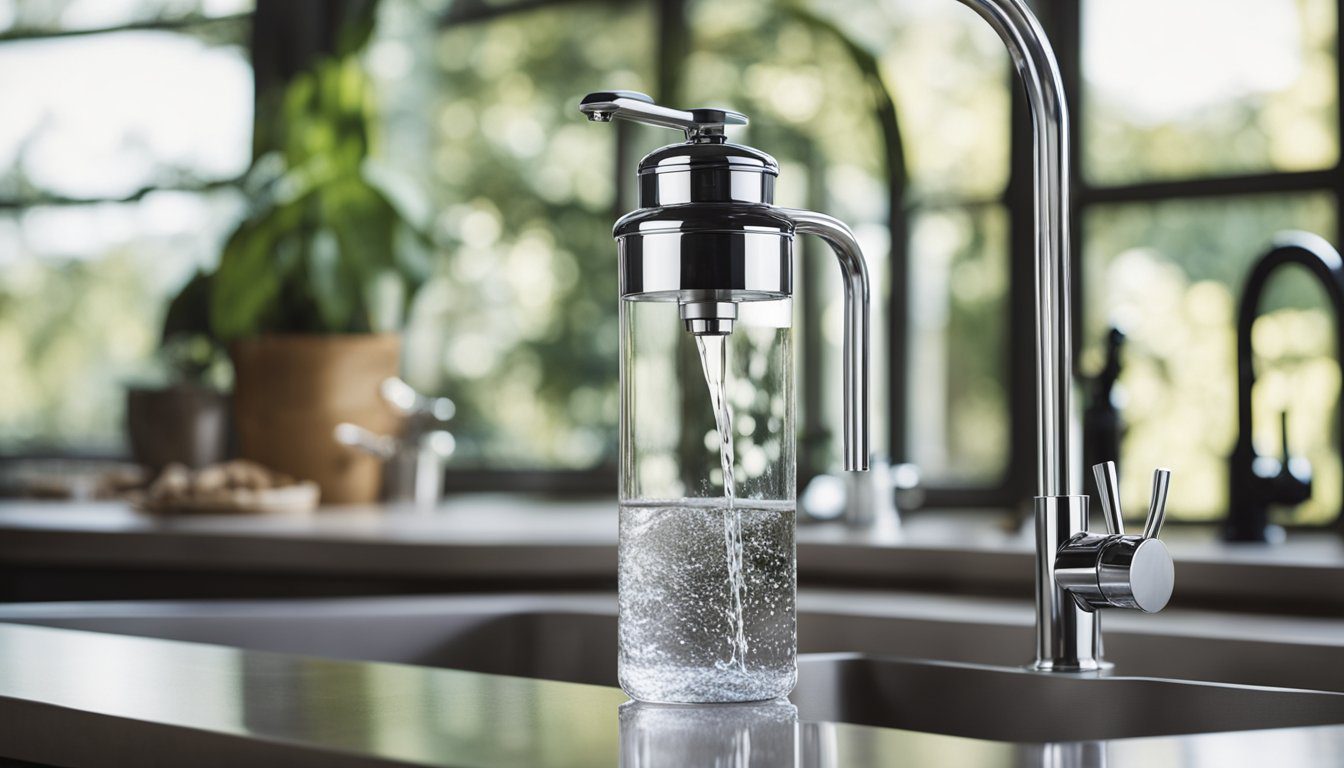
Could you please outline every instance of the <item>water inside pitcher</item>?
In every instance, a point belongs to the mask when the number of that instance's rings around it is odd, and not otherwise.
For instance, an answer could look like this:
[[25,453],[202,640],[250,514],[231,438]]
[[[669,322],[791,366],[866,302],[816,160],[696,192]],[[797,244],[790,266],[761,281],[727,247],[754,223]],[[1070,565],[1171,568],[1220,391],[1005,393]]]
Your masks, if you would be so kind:
[[763,700],[788,694],[796,680],[794,406],[790,299],[741,302],[733,333],[698,335],[686,333],[675,302],[626,300],[622,301],[622,463],[620,519],[620,682],[632,698],[656,702],[717,702]]

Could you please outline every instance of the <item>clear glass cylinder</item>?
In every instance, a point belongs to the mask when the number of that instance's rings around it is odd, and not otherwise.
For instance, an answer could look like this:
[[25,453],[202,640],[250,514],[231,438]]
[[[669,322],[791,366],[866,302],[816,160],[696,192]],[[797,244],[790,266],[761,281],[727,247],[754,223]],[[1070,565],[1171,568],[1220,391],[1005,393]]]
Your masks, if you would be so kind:
[[646,702],[687,703],[766,700],[788,694],[796,683],[795,434],[790,298],[740,302],[733,332],[723,336],[694,336],[685,329],[676,302],[626,299],[621,302],[621,410],[619,679],[623,689],[634,698]]

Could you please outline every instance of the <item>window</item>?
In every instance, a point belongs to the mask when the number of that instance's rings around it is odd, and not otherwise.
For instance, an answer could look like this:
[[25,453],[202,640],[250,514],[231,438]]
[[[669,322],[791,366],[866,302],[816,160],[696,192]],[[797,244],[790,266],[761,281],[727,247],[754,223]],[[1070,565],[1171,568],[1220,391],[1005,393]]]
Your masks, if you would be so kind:
[[[633,206],[633,167],[641,155],[676,135],[624,125],[592,127],[573,108],[583,92],[608,87],[642,90],[675,105],[726,103],[754,117],[740,138],[777,156],[782,168],[778,203],[828,212],[852,224],[870,257],[879,313],[874,362],[875,447],[921,466],[931,505],[1010,505],[1032,494],[1031,135],[1007,54],[991,28],[952,0],[829,0],[798,4],[740,0],[557,0],[457,3],[440,0],[383,0],[365,62],[380,96],[377,171],[388,188],[415,189],[447,254],[417,299],[407,333],[405,373],[418,388],[457,399],[458,468],[493,488],[531,476],[595,491],[614,485],[617,333],[613,219]],[[1335,240],[1344,181],[1339,144],[1338,0],[1036,0],[1070,89],[1075,131],[1074,257],[1080,377],[1098,369],[1104,332],[1114,323],[1128,331],[1123,490],[1141,510],[1150,465],[1173,465],[1172,518],[1199,521],[1224,514],[1227,458],[1235,432],[1232,318],[1246,269],[1280,228],[1303,228]],[[0,137],[0,384],[0,451],[119,450],[121,381],[139,374],[154,349],[162,303],[196,267],[211,264],[244,209],[236,181],[249,163],[253,77],[244,45],[253,18],[248,0],[0,3],[0,92],[10,107]],[[1340,384],[1329,362],[1328,317],[1319,292],[1288,274],[1273,289],[1255,333],[1263,372],[1256,391],[1257,439],[1274,452],[1279,410],[1289,410],[1290,442],[1314,463],[1317,496],[1282,521],[1315,524],[1338,514],[1341,466],[1330,427]],[[820,243],[803,243],[798,269],[800,478],[838,465],[840,293],[834,262]]]
[[[1134,513],[1144,510],[1151,466],[1169,465],[1175,473],[1168,516],[1177,520],[1221,519],[1227,513],[1228,457],[1236,437],[1235,315],[1250,264],[1268,250],[1272,235],[1284,229],[1305,229],[1338,243],[1338,215],[1344,179],[1339,167],[1337,3],[1330,0],[1196,0],[1174,4],[1151,0],[1086,0],[1074,21],[1081,37],[1081,64],[1075,72],[1082,91],[1074,112],[1081,129],[1080,225],[1082,369],[1097,370],[1106,328],[1116,324],[1129,334],[1122,384],[1127,398],[1121,489]],[[1253,332],[1259,377],[1253,396],[1256,444],[1261,454],[1279,455],[1279,412],[1288,412],[1290,445],[1312,462],[1315,481],[1312,501],[1279,516],[1284,524],[1320,524],[1339,516],[1341,482],[1337,435],[1332,434],[1339,393],[1329,309],[1319,288],[1295,270],[1287,270],[1272,284]]]
[[250,6],[243,2],[158,2],[108,4],[82,2],[0,3],[0,98],[7,112],[0,128],[0,392],[0,453],[122,453],[123,384],[143,375],[156,347],[164,304],[198,267],[212,265],[221,244],[243,213],[243,202],[233,183],[251,160],[252,75],[246,51]]
[[386,2],[367,58],[383,95],[384,156],[394,171],[425,190],[436,212],[435,229],[448,254],[417,298],[408,333],[404,367],[413,386],[450,395],[457,403],[458,468],[562,471],[589,468],[614,461],[618,391],[615,249],[609,235],[617,207],[616,131],[586,124],[576,110],[581,95],[598,87],[649,89],[653,24],[648,4],[571,3],[473,19],[447,17],[442,28],[413,3]]

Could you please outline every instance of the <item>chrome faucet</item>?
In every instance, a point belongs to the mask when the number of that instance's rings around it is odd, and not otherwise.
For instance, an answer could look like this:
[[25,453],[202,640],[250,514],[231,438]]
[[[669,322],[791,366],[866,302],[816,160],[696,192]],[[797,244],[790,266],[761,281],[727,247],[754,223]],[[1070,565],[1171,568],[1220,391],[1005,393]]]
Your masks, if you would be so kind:
[[1072,367],[1069,262],[1069,120],[1064,88],[1055,55],[1039,22],[1023,0],[960,0],[988,22],[1003,40],[1025,89],[1033,127],[1037,360],[1038,458],[1037,495],[1034,502],[1037,557],[1035,670],[1051,672],[1090,672],[1110,666],[1102,660],[1098,609],[1112,607],[1159,611],[1170,597],[1174,576],[1171,558],[1158,536],[1163,518],[1170,472],[1157,470],[1147,526],[1142,536],[1124,535],[1113,463],[1098,464],[1099,490],[1109,530],[1105,537],[1088,532],[1088,496],[1072,493],[1081,484],[1081,466],[1071,439],[1081,431],[1071,405]]

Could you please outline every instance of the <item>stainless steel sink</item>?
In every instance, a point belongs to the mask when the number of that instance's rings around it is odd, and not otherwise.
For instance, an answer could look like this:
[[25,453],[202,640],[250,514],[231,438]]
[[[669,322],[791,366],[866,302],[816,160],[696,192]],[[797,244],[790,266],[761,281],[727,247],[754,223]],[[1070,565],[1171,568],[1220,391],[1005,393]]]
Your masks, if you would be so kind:
[[[1339,676],[1334,663],[1322,667],[1276,643],[1239,641],[1211,648],[1209,638],[1108,633],[1108,649],[1127,675],[1090,679],[1028,673],[1016,667],[1030,641],[1030,626],[916,618],[858,616],[804,608],[800,615],[800,683],[792,698],[804,720],[842,722],[1014,742],[1057,742],[1241,730],[1344,724],[1344,693],[1284,687],[1283,678],[1303,674]],[[217,602],[68,603],[0,606],[1,621],[209,643],[301,655],[391,662],[611,686],[615,684],[615,608],[608,596],[548,597],[492,596]],[[1134,676],[1177,665],[1183,674],[1225,673],[1202,682]],[[1226,675],[1272,681],[1278,688],[1248,686]]]

